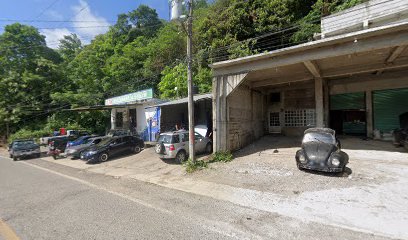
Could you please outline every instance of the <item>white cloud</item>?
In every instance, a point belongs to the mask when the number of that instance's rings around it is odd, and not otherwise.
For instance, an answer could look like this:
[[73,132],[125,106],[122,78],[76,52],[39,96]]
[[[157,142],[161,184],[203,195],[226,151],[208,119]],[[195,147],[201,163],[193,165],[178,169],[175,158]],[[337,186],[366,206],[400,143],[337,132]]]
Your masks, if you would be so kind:
[[41,30],[41,34],[45,35],[47,44],[48,47],[53,48],[57,48],[59,44],[59,40],[63,38],[65,35],[69,35],[72,33],[66,28],[59,28],[55,29],[45,29]]
[[96,35],[105,33],[109,28],[100,26],[110,26],[109,22],[104,18],[100,16],[96,13],[92,13],[89,4],[83,0],[79,0],[79,5],[73,6],[72,9],[75,15],[72,20],[74,21],[73,26],[76,33],[86,40],[83,42],[88,42],[96,36]]

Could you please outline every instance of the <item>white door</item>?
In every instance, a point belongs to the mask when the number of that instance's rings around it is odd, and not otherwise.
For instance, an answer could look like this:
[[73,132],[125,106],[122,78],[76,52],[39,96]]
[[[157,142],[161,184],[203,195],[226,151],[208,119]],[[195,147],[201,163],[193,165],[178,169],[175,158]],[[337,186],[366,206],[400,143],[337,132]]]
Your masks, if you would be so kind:
[[281,125],[280,116],[280,112],[269,112],[269,132],[272,133],[281,133]]

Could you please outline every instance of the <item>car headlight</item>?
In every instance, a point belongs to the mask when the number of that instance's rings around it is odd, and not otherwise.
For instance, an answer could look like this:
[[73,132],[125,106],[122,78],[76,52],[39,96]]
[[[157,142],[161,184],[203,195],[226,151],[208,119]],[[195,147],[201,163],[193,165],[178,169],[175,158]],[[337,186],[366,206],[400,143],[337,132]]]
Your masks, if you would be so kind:
[[341,165],[340,164],[340,161],[338,157],[333,157],[331,161],[332,165],[337,166]]
[[304,154],[303,153],[299,154],[299,158],[298,156],[300,162],[305,163],[306,162],[306,158]]
[[97,154],[97,151],[91,151],[87,152],[87,155],[92,155]]

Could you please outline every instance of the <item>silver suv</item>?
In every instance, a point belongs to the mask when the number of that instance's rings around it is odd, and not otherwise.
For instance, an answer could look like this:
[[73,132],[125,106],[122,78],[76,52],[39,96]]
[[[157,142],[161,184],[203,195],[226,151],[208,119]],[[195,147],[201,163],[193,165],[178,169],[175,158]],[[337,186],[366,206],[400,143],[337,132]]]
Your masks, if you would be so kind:
[[[156,145],[155,150],[161,159],[174,159],[180,163],[186,161],[188,157],[189,151],[189,132],[186,130],[180,130],[178,131],[168,132],[160,134],[158,141]],[[196,132],[195,133],[195,149],[196,153],[212,153],[212,142],[210,138],[203,136]]]

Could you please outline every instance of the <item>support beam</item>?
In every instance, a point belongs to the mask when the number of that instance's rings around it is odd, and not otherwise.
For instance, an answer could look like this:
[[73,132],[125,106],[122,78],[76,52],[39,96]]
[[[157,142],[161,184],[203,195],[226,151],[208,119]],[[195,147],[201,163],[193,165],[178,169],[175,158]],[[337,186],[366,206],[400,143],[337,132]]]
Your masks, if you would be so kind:
[[[401,55],[401,53],[405,50],[406,46],[399,46],[395,47],[387,58],[385,62],[387,64],[392,64],[396,59],[397,58]],[[384,69],[382,70],[380,70],[375,74],[379,75],[383,73]]]
[[371,138],[372,136],[373,138],[373,115],[372,106],[373,108],[372,101],[372,92],[370,91],[366,91],[365,94],[366,112],[366,127],[367,137]]
[[314,77],[321,77],[321,72],[318,66],[315,61],[305,61],[304,64],[305,66]]
[[313,80],[313,78],[311,77],[307,77],[295,79],[289,77],[285,77],[285,78],[276,79],[272,79],[259,81],[255,81],[251,83],[251,87],[253,88],[257,88],[262,87],[276,85],[290,83],[302,82],[304,81]]
[[213,126],[214,131],[213,140],[213,150],[214,152],[218,151],[227,150],[227,85],[226,87],[227,77],[222,76],[214,77],[213,80]]
[[315,95],[316,115],[316,127],[324,127],[324,109],[323,90],[323,79],[321,78],[315,78]]
[[402,61],[398,61],[398,64],[386,64],[382,63],[368,64],[364,64],[353,66],[346,68],[337,68],[330,70],[325,71],[322,77],[327,78],[337,77],[348,76],[356,74],[367,73],[371,73],[382,70],[393,69],[405,68],[408,67],[408,58],[404,57],[405,58],[400,60]]

